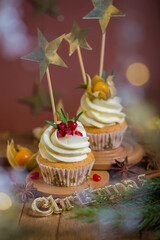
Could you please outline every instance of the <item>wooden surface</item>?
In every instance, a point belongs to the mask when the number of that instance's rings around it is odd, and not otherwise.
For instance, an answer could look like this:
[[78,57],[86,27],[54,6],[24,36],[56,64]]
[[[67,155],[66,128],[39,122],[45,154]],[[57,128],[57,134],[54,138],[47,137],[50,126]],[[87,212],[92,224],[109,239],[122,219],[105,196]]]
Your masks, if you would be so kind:
[[124,138],[123,142],[122,142],[121,146],[115,149],[106,151],[95,151],[93,152],[95,157],[95,163],[93,169],[96,170],[107,170],[111,168],[114,163],[115,165],[115,159],[119,161],[124,161],[125,157],[128,156],[128,160],[129,164],[137,164],[142,158],[144,154],[144,151],[141,145],[138,144],[133,140],[129,138]]
[[[78,186],[70,187],[59,187],[51,185],[48,184],[44,182],[42,176],[40,175],[40,178],[36,180],[32,180],[33,183],[35,188],[37,188],[38,191],[44,194],[45,193],[49,194],[58,196],[59,197],[63,197],[68,196],[72,194],[76,191],[80,192],[81,191],[85,188],[87,188],[89,184],[91,189],[103,187],[109,184],[109,173],[106,171],[92,171],[90,175],[88,180],[83,184]],[[101,176],[101,181],[97,182],[93,181],[93,174],[97,174]],[[26,178],[27,182],[31,181],[30,177],[30,173],[29,173]],[[40,173],[40,169],[38,168],[37,168],[30,172],[38,172]]]
[[[70,219],[70,212],[67,212],[60,215],[52,215],[48,217],[38,217],[34,216],[31,207],[32,201],[24,204],[20,204],[18,205],[16,217],[14,221],[19,225],[21,229],[30,229],[27,233],[25,232],[20,238],[16,237],[17,238],[12,237],[7,239],[24,240],[106,240],[124,240],[150,240],[154,239],[154,233],[150,232],[139,233],[133,232],[128,233],[120,231],[116,232],[115,230],[106,228],[101,222],[95,223],[83,223],[73,219]],[[7,167],[6,150],[6,146],[7,140],[13,138],[16,144],[21,144],[22,146],[26,146],[30,148],[33,152],[37,152],[37,142],[32,136],[32,132],[13,132],[5,131],[0,133],[0,164]],[[139,175],[142,171],[140,168],[137,168],[137,172]],[[0,239],[3,239],[2,236],[0,235]]]

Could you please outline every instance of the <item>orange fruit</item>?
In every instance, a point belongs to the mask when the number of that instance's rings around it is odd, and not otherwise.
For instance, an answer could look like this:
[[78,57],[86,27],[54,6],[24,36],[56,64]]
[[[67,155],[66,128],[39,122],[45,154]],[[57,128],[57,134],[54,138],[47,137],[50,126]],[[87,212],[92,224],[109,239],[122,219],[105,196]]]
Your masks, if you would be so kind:
[[18,151],[16,154],[16,159],[19,166],[24,166],[28,160],[31,156],[31,153],[27,150],[20,150],[22,151]]
[[100,76],[96,75],[95,75],[92,80],[93,87],[94,86],[95,86],[97,82],[104,82],[104,78],[103,80]]
[[93,88],[93,90],[94,92],[99,91],[101,91],[105,93],[106,94],[108,94],[110,90],[109,91],[108,85],[104,82],[97,82]]

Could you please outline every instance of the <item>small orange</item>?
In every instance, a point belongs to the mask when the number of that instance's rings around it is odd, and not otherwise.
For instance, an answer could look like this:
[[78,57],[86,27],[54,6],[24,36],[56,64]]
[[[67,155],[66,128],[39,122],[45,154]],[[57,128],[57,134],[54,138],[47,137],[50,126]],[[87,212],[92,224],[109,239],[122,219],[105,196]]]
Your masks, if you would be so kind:
[[18,151],[16,154],[16,159],[19,166],[24,166],[28,160],[31,156],[31,153],[27,150],[20,150],[22,151]]
[[101,91],[105,93],[106,94],[108,94],[110,90],[109,91],[108,85],[104,82],[97,82],[93,88],[93,90],[94,92],[99,91]]

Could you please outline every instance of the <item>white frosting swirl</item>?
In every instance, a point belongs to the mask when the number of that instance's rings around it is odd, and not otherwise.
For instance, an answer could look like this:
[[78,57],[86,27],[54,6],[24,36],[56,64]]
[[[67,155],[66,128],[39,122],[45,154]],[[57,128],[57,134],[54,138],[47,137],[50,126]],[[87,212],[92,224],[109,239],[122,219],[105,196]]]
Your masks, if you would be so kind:
[[82,132],[83,136],[73,135],[67,135],[66,133],[65,137],[58,138],[57,135],[57,128],[54,132],[52,126],[49,126],[44,132],[41,137],[39,145],[39,150],[42,157],[52,162],[76,162],[81,161],[87,158],[87,153],[91,152],[91,150],[89,147],[89,139],[86,135],[84,128],[80,122],[77,122],[78,126],[77,125],[76,131]]
[[82,123],[84,126],[91,127],[96,127],[101,128],[107,126],[114,125],[117,123],[121,123],[125,120],[125,115],[122,111],[121,113],[122,109],[121,103],[120,105],[121,100],[120,98],[116,96],[116,97],[108,99],[107,100],[95,98],[91,99],[86,92],[82,97],[81,100],[81,105],[77,112],[79,112],[83,111],[83,113],[80,117],[79,119]]

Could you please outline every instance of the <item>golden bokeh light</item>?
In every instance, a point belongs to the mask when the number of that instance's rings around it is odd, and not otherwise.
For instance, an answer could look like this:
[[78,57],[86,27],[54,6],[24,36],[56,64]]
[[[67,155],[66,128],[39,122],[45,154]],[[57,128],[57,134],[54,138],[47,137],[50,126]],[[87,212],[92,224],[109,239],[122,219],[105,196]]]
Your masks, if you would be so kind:
[[132,85],[137,86],[141,86],[145,84],[149,79],[150,75],[149,70],[145,64],[140,63],[136,62],[138,63],[134,63],[129,66],[126,72],[126,76],[128,80]]
[[160,130],[160,117],[156,116],[149,119],[149,120],[145,122],[145,127],[150,130]]
[[10,198],[6,193],[2,192],[0,192],[0,210],[5,210],[9,209],[12,205],[12,202]]

